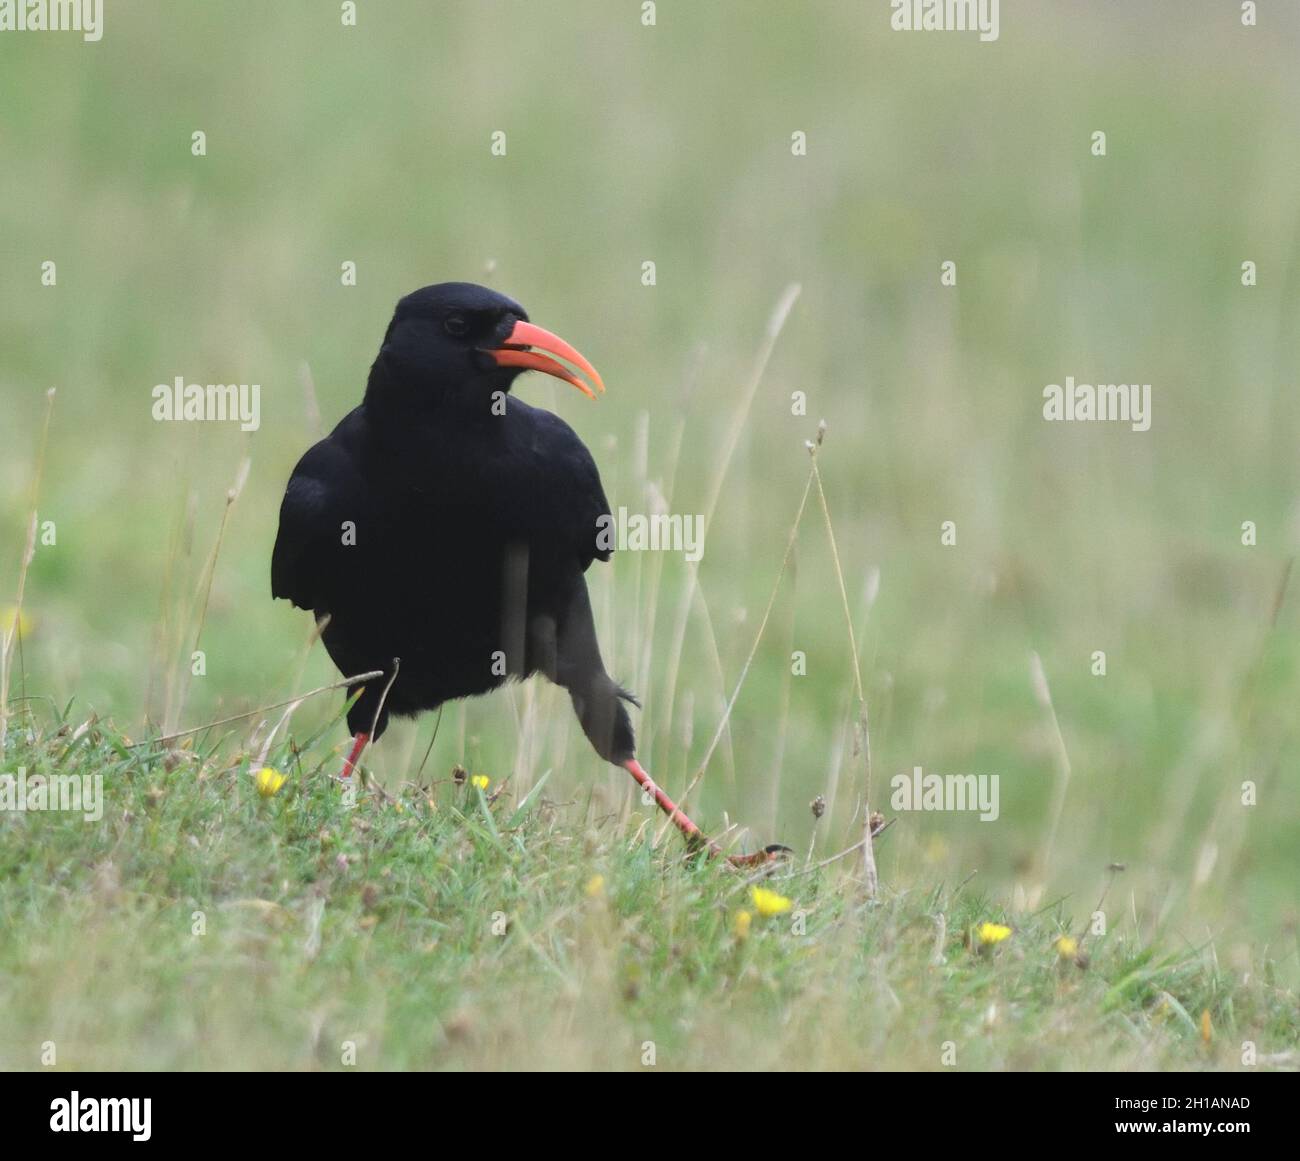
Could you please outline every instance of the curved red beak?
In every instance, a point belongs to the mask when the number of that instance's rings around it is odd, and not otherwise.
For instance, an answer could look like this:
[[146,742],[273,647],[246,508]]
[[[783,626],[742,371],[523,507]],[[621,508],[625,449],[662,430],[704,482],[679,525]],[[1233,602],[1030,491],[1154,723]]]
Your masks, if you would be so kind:
[[557,356],[574,365],[586,375],[600,392],[604,392],[605,387],[597,371],[583,355],[559,336],[529,322],[518,321],[502,346],[488,351],[499,366],[536,370],[566,381],[591,398],[595,398],[595,393],[590,386],[552,356]]

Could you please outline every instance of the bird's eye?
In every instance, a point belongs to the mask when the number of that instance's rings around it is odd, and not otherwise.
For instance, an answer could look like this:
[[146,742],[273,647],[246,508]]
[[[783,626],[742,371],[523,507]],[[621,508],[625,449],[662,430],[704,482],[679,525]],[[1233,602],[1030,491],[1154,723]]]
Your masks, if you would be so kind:
[[444,328],[448,334],[459,337],[465,335],[468,329],[468,325],[466,321],[462,316],[452,315],[447,318],[444,322]]

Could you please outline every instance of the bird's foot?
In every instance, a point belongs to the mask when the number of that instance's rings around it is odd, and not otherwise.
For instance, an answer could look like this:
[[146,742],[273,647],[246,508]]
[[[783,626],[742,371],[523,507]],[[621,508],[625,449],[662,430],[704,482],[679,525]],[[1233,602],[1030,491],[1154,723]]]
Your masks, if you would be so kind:
[[690,855],[704,853],[708,859],[724,858],[727,866],[732,869],[745,870],[774,865],[793,854],[791,848],[778,844],[769,844],[761,850],[750,854],[726,854],[718,843],[700,836],[688,836],[687,844]]
[[770,844],[760,851],[746,855],[727,855],[728,866],[739,869],[747,869],[765,866],[778,863],[794,853],[792,849],[780,844]]
[[[634,757],[623,764],[646,793],[652,796],[655,801],[684,835],[691,854],[704,850],[710,860],[724,854],[720,846],[708,838],[658,786]],[[749,868],[777,862],[791,852],[790,848],[777,844],[770,844],[761,851],[748,855],[729,855],[725,857],[729,866],[737,868]]]

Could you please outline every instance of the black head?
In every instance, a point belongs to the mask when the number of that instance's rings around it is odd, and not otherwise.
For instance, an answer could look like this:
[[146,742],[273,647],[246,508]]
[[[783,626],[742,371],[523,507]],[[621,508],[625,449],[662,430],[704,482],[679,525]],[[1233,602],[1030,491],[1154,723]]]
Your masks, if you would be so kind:
[[584,357],[557,336],[531,324],[522,305],[504,295],[476,284],[452,282],[427,286],[400,299],[372,371],[368,399],[379,387],[386,398],[417,406],[452,400],[485,407],[497,392],[508,392],[515,378],[524,370],[539,370],[564,379],[591,395],[590,387],[549,355],[557,355],[578,366],[603,390],[599,377]]

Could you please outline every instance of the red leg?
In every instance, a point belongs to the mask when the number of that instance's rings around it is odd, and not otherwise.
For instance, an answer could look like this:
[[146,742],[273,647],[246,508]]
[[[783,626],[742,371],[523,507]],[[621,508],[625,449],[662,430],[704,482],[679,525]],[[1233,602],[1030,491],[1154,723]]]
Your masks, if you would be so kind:
[[339,778],[340,782],[349,780],[369,739],[369,734],[363,732],[356,734],[351,752],[345,760],[343,768]]
[[[623,765],[642,788],[650,792],[659,806],[692,845],[705,846],[711,859],[723,853],[717,844],[706,838],[698,827],[653,780],[635,758],[630,758]],[[774,845],[752,855],[728,855],[728,864],[739,867],[759,865],[779,858],[788,848]]]

